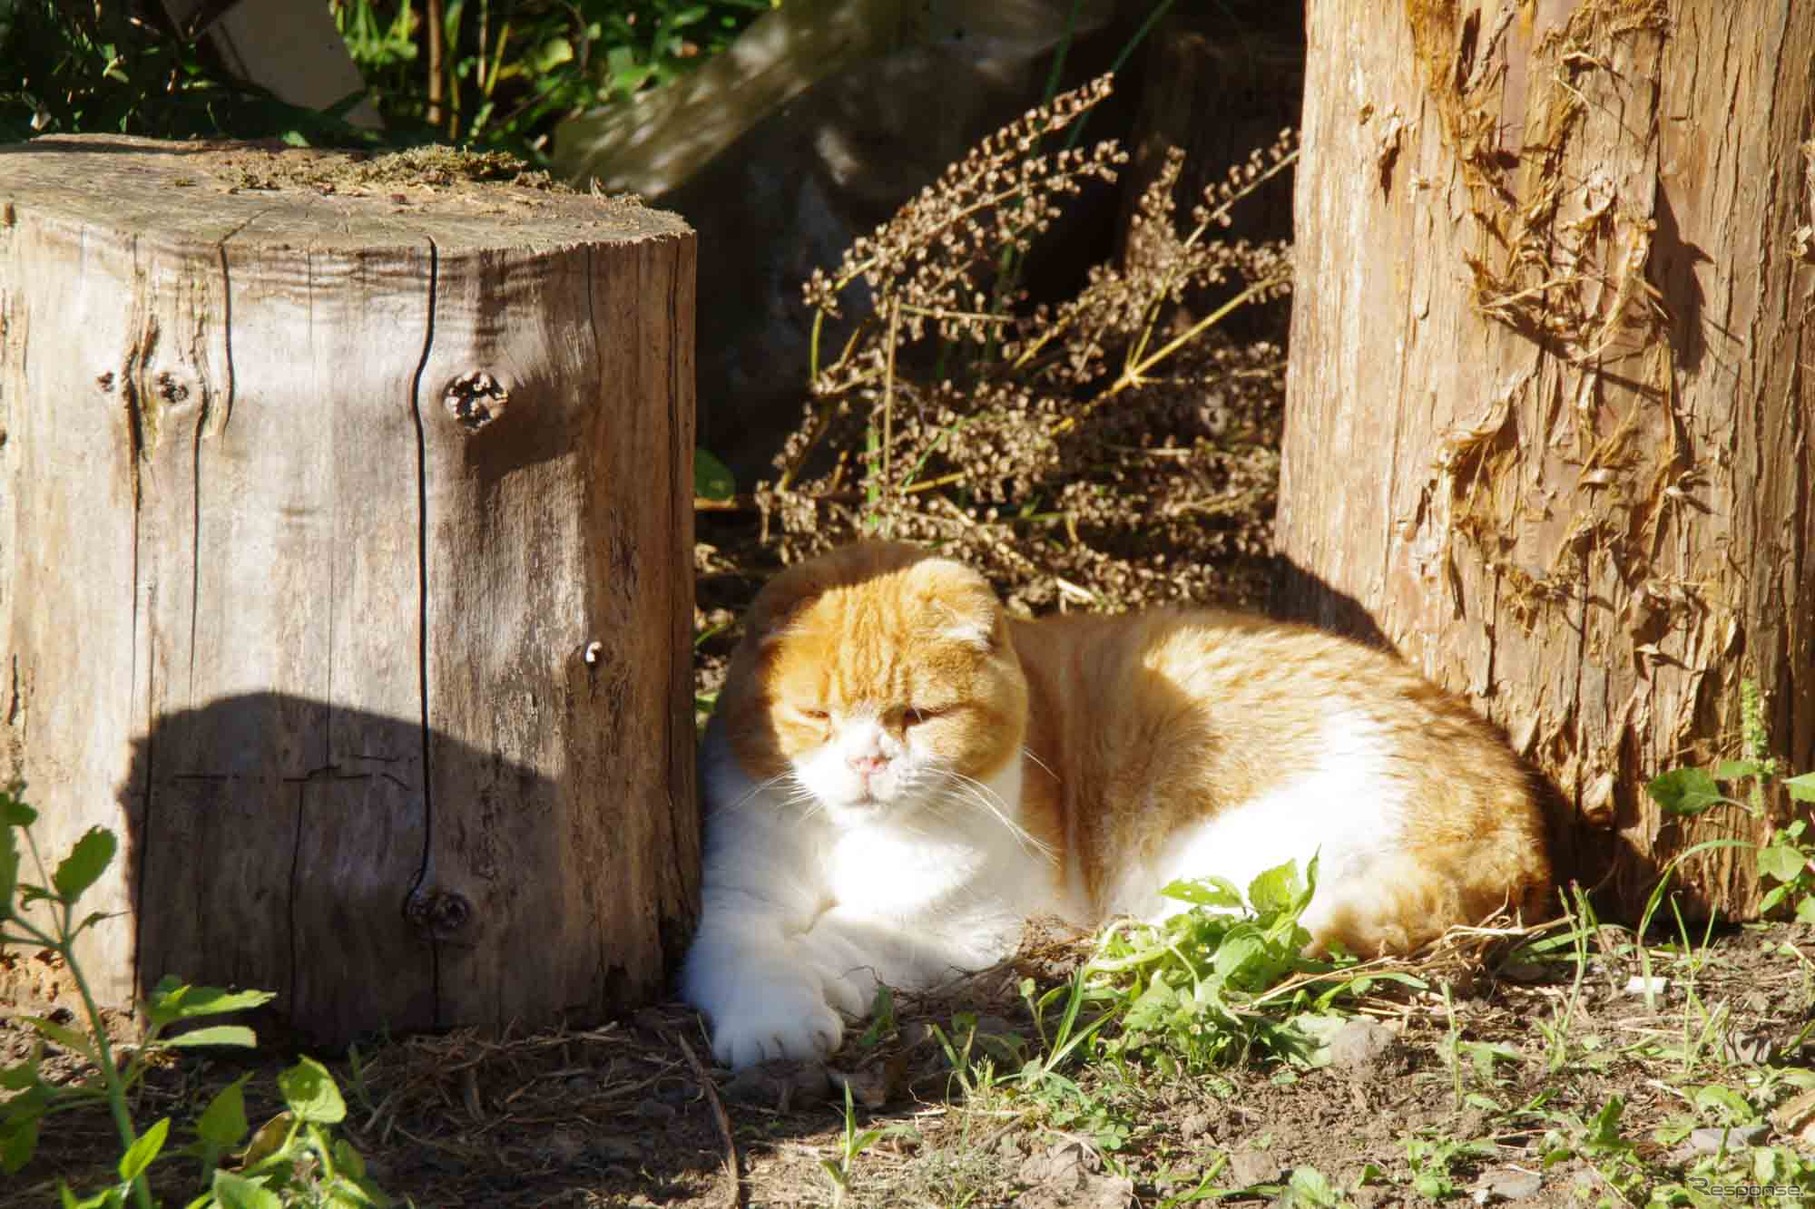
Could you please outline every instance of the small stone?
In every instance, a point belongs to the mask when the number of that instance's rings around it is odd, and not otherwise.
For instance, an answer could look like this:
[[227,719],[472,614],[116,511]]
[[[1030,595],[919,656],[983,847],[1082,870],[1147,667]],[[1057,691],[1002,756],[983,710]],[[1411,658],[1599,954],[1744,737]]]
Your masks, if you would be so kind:
[[1101,1165],[1100,1156],[1081,1142],[1068,1141],[1050,1147],[1027,1158],[1021,1165],[1017,1173],[1017,1181],[1025,1185],[1039,1185],[1074,1182],[1084,1175],[1098,1170]]
[[1211,1133],[1212,1123],[1209,1113],[1198,1112],[1187,1115],[1178,1123],[1178,1131],[1181,1138],[1187,1141],[1195,1140]]
[[1761,1144],[1769,1134],[1769,1126],[1764,1124],[1736,1127],[1704,1127],[1693,1130],[1686,1145],[1691,1153],[1717,1153],[1724,1150],[1728,1152]]
[[1362,1074],[1385,1073],[1395,1068],[1403,1061],[1404,1051],[1397,1034],[1377,1020],[1363,1016],[1344,1023],[1331,1038],[1329,1045],[1331,1065],[1335,1068]]
[[1014,1203],[1015,1209],[1127,1209],[1134,1204],[1134,1185],[1128,1178],[1084,1174],[1072,1185],[1055,1184],[1036,1187],[1022,1194]]
[[888,1073],[880,1063],[848,1073],[829,1069],[825,1072],[837,1094],[834,1098],[841,1099],[844,1088],[850,1090],[854,1104],[865,1108],[874,1109],[882,1108],[889,1099],[889,1084]]
[[1778,1060],[1778,1045],[1775,1039],[1767,1035],[1735,1031],[1722,1037],[1722,1051],[1728,1061],[1752,1065],[1770,1065]]
[[1475,1202],[1483,1204],[1498,1200],[1514,1201],[1536,1196],[1542,1188],[1543,1180],[1541,1174],[1516,1167],[1503,1167],[1486,1172],[1477,1183],[1474,1193]]
[[1283,1168],[1275,1157],[1265,1151],[1252,1148],[1245,1148],[1230,1154],[1229,1177],[1235,1186],[1245,1188],[1278,1182]]
[[1134,1187],[1129,1179],[1100,1175],[1101,1157],[1096,1151],[1081,1141],[1070,1140],[1049,1147],[1025,1160],[1017,1170],[1017,1181],[1032,1186],[1014,1202],[1015,1209],[1128,1209],[1134,1202]]
[[780,1060],[748,1067],[726,1082],[721,1089],[726,1098],[735,1102],[760,1105],[783,1111],[822,1103],[829,1097],[831,1084],[826,1068],[822,1063],[802,1060]]

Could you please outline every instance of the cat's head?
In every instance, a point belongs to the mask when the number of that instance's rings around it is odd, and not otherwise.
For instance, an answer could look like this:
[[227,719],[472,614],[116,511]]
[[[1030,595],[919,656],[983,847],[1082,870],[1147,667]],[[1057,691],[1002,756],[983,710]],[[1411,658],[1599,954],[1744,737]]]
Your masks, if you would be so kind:
[[753,604],[719,704],[730,748],[746,773],[758,780],[779,777],[839,825],[855,825],[966,796],[968,783],[987,781],[1018,758],[1026,726],[1027,687],[1010,641],[1006,614],[986,580],[973,569],[907,545],[861,542],[791,568],[772,579]]

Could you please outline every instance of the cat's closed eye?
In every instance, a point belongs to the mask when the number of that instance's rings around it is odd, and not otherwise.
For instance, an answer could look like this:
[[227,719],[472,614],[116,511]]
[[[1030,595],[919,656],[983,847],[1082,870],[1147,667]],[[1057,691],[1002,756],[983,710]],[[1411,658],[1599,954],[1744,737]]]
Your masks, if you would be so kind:
[[920,724],[951,713],[955,707],[939,707],[922,706],[905,708],[903,716],[907,725],[912,726]]

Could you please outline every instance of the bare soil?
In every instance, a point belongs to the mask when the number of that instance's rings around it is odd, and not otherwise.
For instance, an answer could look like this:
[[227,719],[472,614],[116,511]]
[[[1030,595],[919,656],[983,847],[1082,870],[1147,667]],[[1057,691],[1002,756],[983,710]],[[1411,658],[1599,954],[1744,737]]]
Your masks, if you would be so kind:
[[[1611,1195],[1596,1168],[1573,1158],[1545,1169],[1539,1157],[1547,1120],[1592,1116],[1616,1095],[1627,1103],[1622,1129],[1661,1173],[1674,1170],[1668,1148],[1648,1140],[1651,1128],[1681,1108],[1685,1083],[1716,1078],[1739,1084],[1773,1068],[1800,1064],[1815,996],[1815,929],[1775,924],[1730,931],[1652,964],[1659,992],[1651,1004],[1633,988],[1639,952],[1613,935],[1586,962],[1508,963],[1367,1006],[1380,1027],[1355,1026],[1366,1044],[1343,1046],[1327,1068],[1250,1067],[1190,1077],[1151,1070],[1071,1072],[1119,1126],[1056,1119],[1041,1103],[996,1091],[964,1096],[931,1026],[951,1031],[956,1012],[977,1013],[979,1034],[1032,1036],[1015,987],[1024,975],[1050,986],[1082,949],[1046,938],[1016,960],[929,1001],[901,1002],[882,1037],[852,1035],[830,1063],[761,1068],[738,1077],[704,1066],[711,1054],[701,1022],[683,1006],[668,1003],[595,1028],[489,1035],[471,1030],[371,1042],[331,1062],[351,1106],[346,1130],[385,1189],[420,1206],[831,1206],[846,1130],[843,1085],[851,1087],[856,1129],[884,1131],[849,1162],[844,1204],[863,1206],[1156,1206],[1179,1203],[1213,1171],[1201,1194],[1240,1203],[1271,1203],[1293,1170],[1312,1166],[1361,1209],[1430,1203],[1414,1189],[1407,1138],[1480,1143],[1450,1166],[1457,1197],[1538,1207],[1594,1202]],[[0,1206],[53,1205],[58,1178],[89,1189],[104,1184],[117,1152],[105,1114],[80,1112],[48,1121],[38,1158],[0,1188]],[[277,1112],[274,1077],[287,1058],[273,1048],[246,1061],[211,1055],[157,1070],[140,1097],[139,1119],[191,1118],[217,1089],[251,1069],[247,1113],[255,1123]],[[196,1177],[187,1163],[167,1162],[158,1189],[167,1205],[184,1203]],[[0,1057],[15,1062],[29,1046],[23,1025],[0,1021]],[[1517,1054],[1483,1063],[1478,1042]]]

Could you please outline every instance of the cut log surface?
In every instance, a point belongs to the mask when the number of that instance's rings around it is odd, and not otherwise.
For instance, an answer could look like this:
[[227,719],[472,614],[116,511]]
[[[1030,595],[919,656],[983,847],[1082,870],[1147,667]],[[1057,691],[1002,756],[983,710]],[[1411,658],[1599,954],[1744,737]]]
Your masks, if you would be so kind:
[[[382,159],[84,136],[0,149],[0,631],[6,640],[4,755],[27,781],[50,850],[97,824],[119,831],[125,857],[90,906],[122,914],[94,931],[83,957],[105,1000],[123,1007],[162,976],[278,991],[280,1008],[306,1035],[337,1040],[368,1029],[596,1016],[656,994],[691,925],[697,862],[690,679],[693,236],[677,218],[627,202],[458,176],[466,160]],[[0,972],[0,995],[44,993],[19,968]]]

